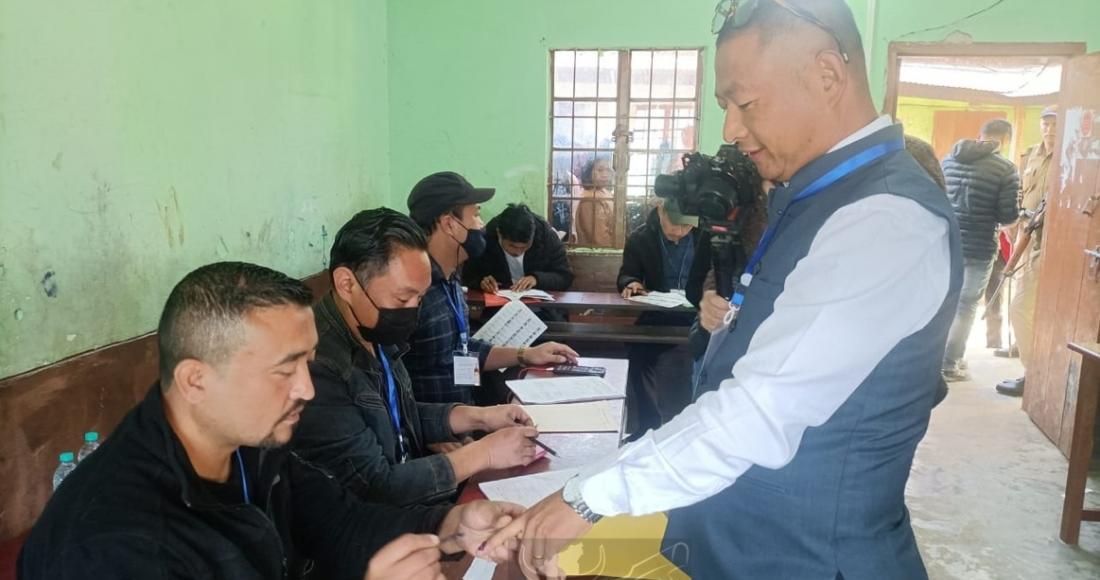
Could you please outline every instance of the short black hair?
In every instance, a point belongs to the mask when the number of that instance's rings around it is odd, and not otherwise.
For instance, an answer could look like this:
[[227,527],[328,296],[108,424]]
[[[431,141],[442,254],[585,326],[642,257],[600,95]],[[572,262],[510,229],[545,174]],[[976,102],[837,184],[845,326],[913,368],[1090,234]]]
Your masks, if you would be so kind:
[[606,162],[610,168],[612,166],[611,159],[605,155],[599,155],[590,159],[583,167],[581,175],[581,183],[583,187],[589,187],[593,186],[593,173],[597,164],[601,162]]
[[[853,62],[863,62],[865,58],[862,39],[854,16],[850,8],[844,0],[787,0],[787,3],[800,10],[813,16],[831,28],[835,34],[840,45],[840,50],[847,53]],[[762,32],[761,37],[765,43],[777,38],[794,29],[796,22],[816,27],[816,25],[797,17],[789,11],[771,2],[759,2],[748,24],[741,28],[735,28],[733,18],[728,19],[718,34],[716,45],[720,46],[740,32],[758,28]]]
[[437,228],[441,218],[446,215],[451,215],[461,220],[462,218],[462,210],[466,205],[457,205],[442,214],[429,218],[422,217],[416,218],[410,218],[422,231],[426,235],[430,236]]
[[1003,119],[993,119],[983,124],[980,130],[980,134],[983,136],[1011,136],[1013,132],[1013,127],[1011,123]]
[[330,272],[341,266],[351,269],[362,283],[385,272],[387,266],[398,248],[403,248],[427,251],[428,245],[425,233],[410,217],[388,208],[379,208],[359,212],[340,228],[335,237],[330,253],[329,266]]
[[497,230],[504,239],[519,243],[528,243],[533,240],[535,229],[535,219],[533,214],[526,204],[508,204],[506,208],[500,213],[496,219]]
[[171,385],[176,366],[185,359],[197,359],[212,365],[223,364],[241,344],[243,318],[254,309],[288,305],[308,307],[312,304],[313,294],[304,283],[272,269],[244,262],[219,262],[200,267],[186,275],[172,290],[166,302],[158,326],[159,370],[162,389],[167,389]]

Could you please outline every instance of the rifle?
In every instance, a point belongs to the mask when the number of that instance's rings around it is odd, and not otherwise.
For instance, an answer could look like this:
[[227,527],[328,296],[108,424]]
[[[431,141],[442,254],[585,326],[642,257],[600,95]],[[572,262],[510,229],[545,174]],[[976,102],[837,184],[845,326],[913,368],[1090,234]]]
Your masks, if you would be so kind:
[[[1044,198],[1034,211],[1024,212],[1025,216],[1029,218],[1028,222],[1025,226],[1019,239],[1013,247],[1011,256],[1004,269],[1003,278],[987,302],[992,304],[996,301],[1005,285],[1016,272],[1016,265],[1022,255],[1026,252],[1035,231],[1043,226],[1046,206],[1046,199]],[[986,319],[988,311],[982,314],[981,321]]]
[[1016,270],[1016,265],[1021,257],[1026,252],[1035,231],[1043,226],[1047,201],[1045,197],[1034,211],[1024,213],[1029,219],[1023,230],[1020,238],[1013,248],[1012,254],[1005,267],[1005,276],[1010,276],[1014,274]]

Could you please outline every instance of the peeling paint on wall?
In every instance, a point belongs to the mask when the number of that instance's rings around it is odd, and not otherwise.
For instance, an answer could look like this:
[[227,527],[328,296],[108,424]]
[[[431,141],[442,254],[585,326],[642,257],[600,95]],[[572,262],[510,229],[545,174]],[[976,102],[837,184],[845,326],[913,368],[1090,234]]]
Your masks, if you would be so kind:
[[47,271],[44,275],[41,281],[41,284],[43,291],[48,298],[56,298],[58,294],[58,285],[55,272],[53,271]]
[[175,187],[171,185],[169,198],[162,204],[159,200],[155,202],[157,207],[159,217],[166,236],[169,247],[172,248],[183,245],[185,238],[185,232],[181,214],[179,199],[178,194]]
[[[19,82],[5,83],[0,123],[0,256],[4,269],[0,290],[0,378],[153,330],[169,290],[187,271],[216,260],[245,260],[274,267],[299,278],[321,270],[316,246],[320,226],[343,223],[355,210],[384,204],[389,191],[388,164],[387,2],[277,3],[264,9],[265,27],[258,28],[254,6],[244,2],[219,5],[217,26],[210,27],[209,11],[194,3],[154,3],[137,12],[128,3],[109,0],[92,3],[21,2],[12,21],[1,24],[0,71]],[[328,95],[323,105],[301,94]],[[126,29],[126,35],[103,35],[102,30]],[[203,83],[192,83],[194,71],[201,71]]]

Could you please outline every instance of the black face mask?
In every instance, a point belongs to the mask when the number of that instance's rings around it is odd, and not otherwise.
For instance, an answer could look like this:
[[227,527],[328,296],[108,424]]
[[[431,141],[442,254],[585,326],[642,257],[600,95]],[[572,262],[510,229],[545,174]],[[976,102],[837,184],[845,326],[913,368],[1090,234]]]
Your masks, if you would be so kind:
[[419,307],[383,308],[378,306],[366,291],[361,282],[355,279],[369,300],[378,312],[378,320],[374,328],[365,327],[359,320],[352,308],[352,315],[359,324],[358,331],[363,340],[378,345],[397,345],[406,344],[408,339],[417,327]]
[[460,222],[458,222],[461,227],[467,231],[467,236],[465,241],[461,243],[461,247],[465,250],[469,258],[476,259],[483,255],[487,247],[487,232],[483,229],[470,229]]

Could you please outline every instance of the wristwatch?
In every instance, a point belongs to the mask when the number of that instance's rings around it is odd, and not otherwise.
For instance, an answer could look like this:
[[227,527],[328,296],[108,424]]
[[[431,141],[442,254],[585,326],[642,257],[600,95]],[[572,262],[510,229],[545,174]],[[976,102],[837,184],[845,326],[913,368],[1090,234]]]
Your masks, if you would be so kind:
[[563,500],[570,507],[583,519],[590,524],[594,524],[600,520],[603,516],[592,511],[584,501],[581,492],[578,477],[575,475],[566,482],[562,494]]

